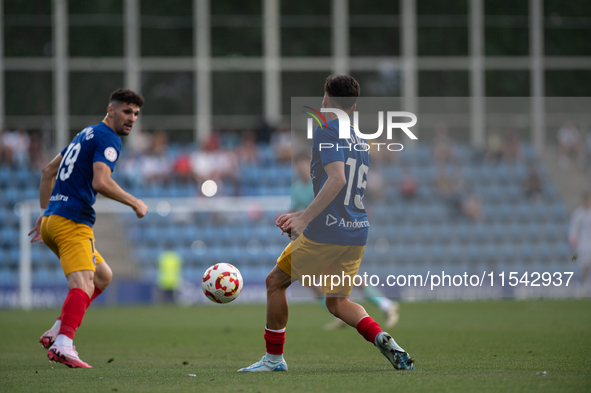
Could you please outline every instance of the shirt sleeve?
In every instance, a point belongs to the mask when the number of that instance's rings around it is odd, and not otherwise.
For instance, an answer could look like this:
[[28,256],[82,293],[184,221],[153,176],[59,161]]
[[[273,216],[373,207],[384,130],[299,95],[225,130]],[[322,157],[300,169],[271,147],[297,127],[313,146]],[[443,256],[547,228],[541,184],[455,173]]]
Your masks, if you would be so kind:
[[338,137],[338,131],[331,128],[323,128],[317,127],[314,133],[314,148],[319,154],[322,164],[325,165],[331,162],[338,161],[344,161],[344,154],[343,150],[340,146],[340,141]]
[[121,143],[113,138],[108,137],[104,137],[97,140],[97,144],[94,155],[93,162],[97,162],[98,161],[103,162],[108,165],[113,172],[116,163],[119,157],[121,147]]

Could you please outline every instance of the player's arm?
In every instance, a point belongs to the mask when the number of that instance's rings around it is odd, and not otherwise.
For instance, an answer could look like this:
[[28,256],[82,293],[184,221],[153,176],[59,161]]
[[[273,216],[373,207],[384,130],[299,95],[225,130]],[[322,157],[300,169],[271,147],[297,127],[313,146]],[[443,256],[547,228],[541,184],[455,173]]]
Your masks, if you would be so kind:
[[41,215],[39,216],[33,229],[28,233],[29,237],[33,233],[34,235],[30,242],[35,242],[41,240],[41,224],[43,213],[48,205],[62,158],[62,154],[58,154],[55,158],[46,165],[42,170],[42,174],[39,188],[40,204],[42,211]]
[[303,212],[292,214],[290,218],[285,221],[281,229],[285,231],[291,228],[291,232],[292,238],[299,236],[313,219],[317,217],[335,198],[346,184],[345,169],[345,165],[343,161],[334,161],[324,165],[324,169],[328,177],[322,188],[311,203]]
[[106,197],[114,200],[129,206],[134,210],[138,218],[144,217],[148,210],[147,205],[141,200],[136,198],[122,189],[111,177],[111,168],[103,162],[99,161],[95,161],[93,164],[93,180],[92,185],[95,190]]
[[59,154],[42,169],[42,173],[39,190],[40,196],[40,206],[42,210],[45,210],[48,206],[51,195],[62,158],[63,158],[61,154]]
[[292,212],[283,214],[278,217],[275,222],[276,226],[283,230],[281,235],[288,233],[288,235],[291,235],[291,229],[287,229],[290,227],[292,218],[299,217],[303,212],[304,211],[300,211],[296,212]]

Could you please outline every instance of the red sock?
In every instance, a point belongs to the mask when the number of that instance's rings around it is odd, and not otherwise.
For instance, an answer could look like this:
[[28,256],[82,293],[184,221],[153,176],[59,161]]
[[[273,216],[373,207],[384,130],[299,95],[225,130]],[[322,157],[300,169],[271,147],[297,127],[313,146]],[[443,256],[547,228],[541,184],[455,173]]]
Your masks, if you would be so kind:
[[378,323],[373,320],[370,316],[368,316],[361,319],[356,327],[358,332],[368,341],[375,345],[375,338],[382,330]]
[[86,293],[81,288],[75,288],[70,290],[63,304],[62,311],[60,318],[62,322],[61,323],[59,334],[63,334],[72,339],[73,339],[77,328],[80,326],[86,310],[90,304],[90,299]]
[[266,352],[273,355],[279,355],[283,354],[283,349],[285,341],[285,330],[279,332],[271,331],[265,328],[265,332],[264,336],[266,343]]
[[92,303],[94,299],[100,295],[103,291],[99,288],[95,286],[94,292],[91,298],[90,299],[90,303]]

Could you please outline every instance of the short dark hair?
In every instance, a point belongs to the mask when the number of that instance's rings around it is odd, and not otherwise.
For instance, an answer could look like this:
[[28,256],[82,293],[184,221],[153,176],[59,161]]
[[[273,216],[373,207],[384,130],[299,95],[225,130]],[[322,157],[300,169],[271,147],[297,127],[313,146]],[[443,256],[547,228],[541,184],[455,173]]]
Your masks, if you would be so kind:
[[360,94],[360,85],[353,77],[346,75],[330,75],[326,80],[324,86],[324,93],[331,97],[331,101],[344,109],[352,108]]
[[144,99],[141,95],[136,93],[131,90],[122,88],[118,88],[118,89],[111,93],[109,103],[118,102],[135,105],[141,108],[144,103]]

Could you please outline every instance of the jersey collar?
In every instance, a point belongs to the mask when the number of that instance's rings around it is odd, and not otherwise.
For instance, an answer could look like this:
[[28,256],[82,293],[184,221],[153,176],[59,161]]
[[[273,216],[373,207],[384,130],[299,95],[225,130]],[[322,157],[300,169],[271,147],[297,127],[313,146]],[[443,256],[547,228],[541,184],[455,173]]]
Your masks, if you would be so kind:
[[104,119],[103,121],[102,119],[101,123],[105,124],[109,129],[115,133],[115,132]]

